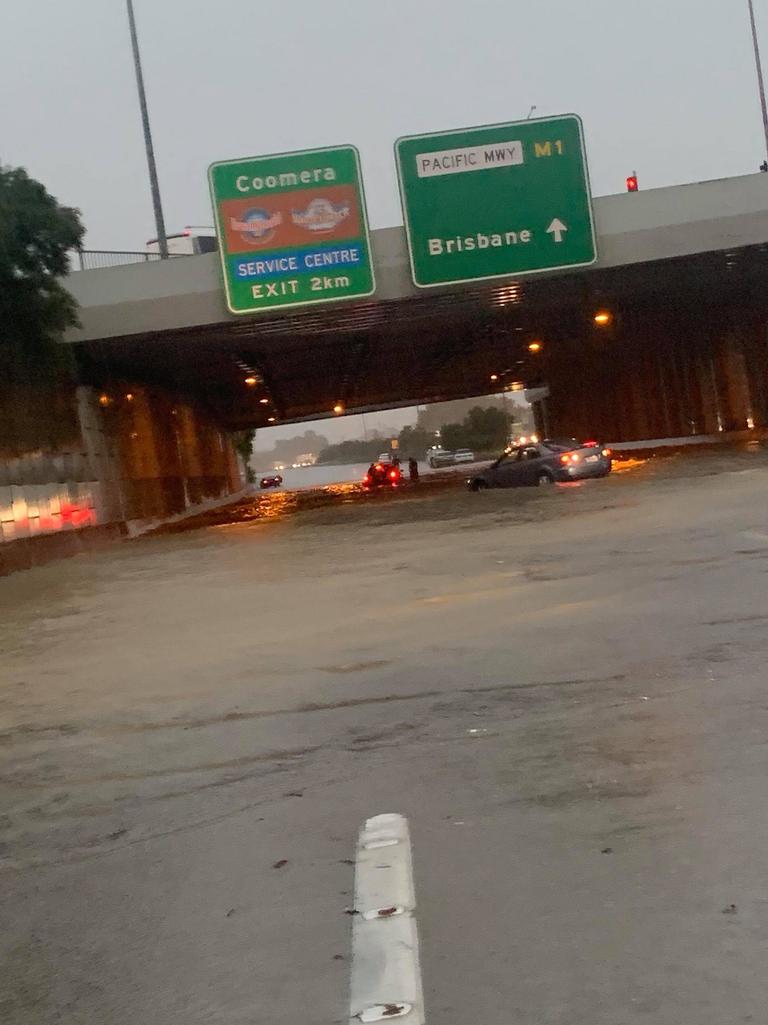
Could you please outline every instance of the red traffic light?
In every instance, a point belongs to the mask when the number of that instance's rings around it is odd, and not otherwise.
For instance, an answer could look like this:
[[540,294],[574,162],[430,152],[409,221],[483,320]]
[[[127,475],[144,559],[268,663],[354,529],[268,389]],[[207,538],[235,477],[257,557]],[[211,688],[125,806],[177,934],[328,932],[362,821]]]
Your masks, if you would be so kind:
[[626,178],[626,186],[627,192],[638,192],[638,180],[637,175],[633,174]]

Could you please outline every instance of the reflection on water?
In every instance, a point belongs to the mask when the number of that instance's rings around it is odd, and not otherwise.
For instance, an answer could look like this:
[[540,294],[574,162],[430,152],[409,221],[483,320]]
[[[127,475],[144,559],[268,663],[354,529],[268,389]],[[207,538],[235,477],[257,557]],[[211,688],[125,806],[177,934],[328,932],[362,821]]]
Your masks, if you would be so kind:
[[[368,464],[352,464],[348,465],[324,465],[293,468],[287,467],[279,471],[283,479],[285,489],[312,489],[340,483],[357,482],[362,480],[368,468]],[[276,472],[271,468],[262,468],[256,471],[256,480],[268,473]]]
[[211,511],[170,527],[174,531],[206,525],[223,525],[257,520],[264,521],[274,521],[301,510],[307,510],[353,500],[366,494],[360,482],[334,483],[321,488],[288,491],[284,490],[272,490],[259,492],[235,505]]
[[622,473],[637,469],[647,463],[649,459],[636,457],[628,457],[620,459],[613,459],[612,473]]

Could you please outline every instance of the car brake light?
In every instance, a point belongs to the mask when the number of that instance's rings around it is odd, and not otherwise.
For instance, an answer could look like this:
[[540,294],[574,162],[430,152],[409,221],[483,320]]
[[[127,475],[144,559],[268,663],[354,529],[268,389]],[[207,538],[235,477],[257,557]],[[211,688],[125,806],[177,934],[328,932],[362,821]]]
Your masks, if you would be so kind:
[[587,440],[582,443],[583,447],[597,447],[598,443],[596,440]]
[[389,474],[389,475],[392,480],[396,480],[397,478],[397,471],[395,470],[391,470]]

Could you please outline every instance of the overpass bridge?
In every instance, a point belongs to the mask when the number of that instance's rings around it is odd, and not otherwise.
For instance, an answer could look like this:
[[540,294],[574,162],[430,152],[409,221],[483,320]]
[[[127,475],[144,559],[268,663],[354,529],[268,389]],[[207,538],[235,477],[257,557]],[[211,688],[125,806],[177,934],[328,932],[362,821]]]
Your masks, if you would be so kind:
[[[511,387],[542,387],[536,407],[541,429],[625,439],[706,433],[768,424],[768,276],[768,174],[753,175],[599,198],[594,201],[599,259],[591,268],[420,291],[412,285],[403,227],[383,228],[371,233],[378,293],[371,300],[242,317],[230,314],[225,307],[217,253],[74,273],[66,283],[81,306],[81,327],[69,331],[65,341],[77,346],[85,379],[103,389],[113,381],[147,383],[173,390],[207,406],[220,424],[231,430],[331,416],[334,405],[353,412],[488,393]],[[527,348],[534,339],[542,344],[537,354]]]

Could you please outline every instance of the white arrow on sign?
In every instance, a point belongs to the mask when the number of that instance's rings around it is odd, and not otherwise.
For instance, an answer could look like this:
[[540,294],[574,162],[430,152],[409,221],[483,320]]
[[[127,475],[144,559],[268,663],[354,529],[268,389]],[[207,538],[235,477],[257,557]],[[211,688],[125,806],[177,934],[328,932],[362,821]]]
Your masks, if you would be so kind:
[[563,240],[563,233],[568,231],[567,225],[557,218],[554,218],[546,231],[552,235],[556,243],[561,243]]

